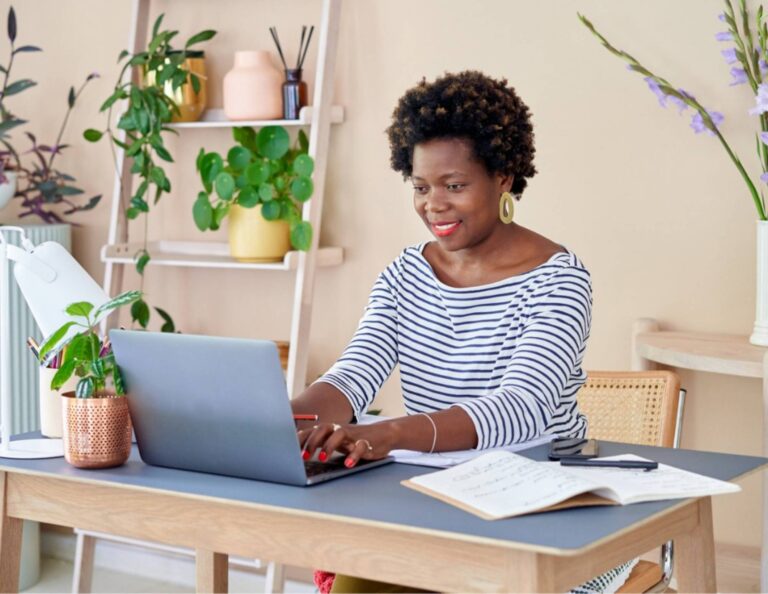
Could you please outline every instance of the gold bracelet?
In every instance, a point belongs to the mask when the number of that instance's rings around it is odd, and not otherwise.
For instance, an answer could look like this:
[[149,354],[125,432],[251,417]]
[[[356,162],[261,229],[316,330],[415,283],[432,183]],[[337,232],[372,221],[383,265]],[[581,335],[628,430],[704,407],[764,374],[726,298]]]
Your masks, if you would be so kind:
[[429,420],[432,425],[433,429],[433,440],[432,445],[428,453],[431,454],[433,453],[436,445],[437,435],[437,430],[436,425],[433,419],[426,413],[422,412],[416,414],[425,416]]

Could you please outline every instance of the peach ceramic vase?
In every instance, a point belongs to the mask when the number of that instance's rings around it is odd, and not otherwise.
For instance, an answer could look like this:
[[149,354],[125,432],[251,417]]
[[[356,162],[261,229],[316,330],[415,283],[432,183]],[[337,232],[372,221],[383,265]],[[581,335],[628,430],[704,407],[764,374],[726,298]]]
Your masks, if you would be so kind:
[[235,51],[234,67],[225,75],[223,83],[223,106],[226,117],[231,120],[260,120],[281,119],[283,114],[282,95],[283,74],[274,66],[269,51]]

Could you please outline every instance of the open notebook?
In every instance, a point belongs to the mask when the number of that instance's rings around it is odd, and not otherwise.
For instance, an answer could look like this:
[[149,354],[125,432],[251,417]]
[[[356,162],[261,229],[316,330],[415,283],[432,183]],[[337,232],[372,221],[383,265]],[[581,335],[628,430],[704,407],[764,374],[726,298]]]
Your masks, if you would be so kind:
[[[562,467],[556,462],[537,462],[510,452],[497,451],[486,454],[448,469],[414,477],[402,482],[403,485],[439,499],[485,519],[497,519],[550,510],[592,505],[623,505],[647,501],[694,497],[736,492],[742,489],[737,485],[686,471],[662,464],[655,470],[650,471],[615,468],[581,467]],[[635,455],[622,455],[606,459],[644,460]]]

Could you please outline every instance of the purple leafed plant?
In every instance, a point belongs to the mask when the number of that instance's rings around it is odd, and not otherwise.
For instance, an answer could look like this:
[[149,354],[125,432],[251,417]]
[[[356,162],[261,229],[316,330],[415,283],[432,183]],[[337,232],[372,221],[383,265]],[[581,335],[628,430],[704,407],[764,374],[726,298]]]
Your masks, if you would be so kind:
[[[65,222],[62,216],[94,208],[101,199],[101,195],[94,196],[82,203],[83,190],[73,185],[75,178],[54,167],[55,158],[69,145],[61,144],[70,114],[85,86],[98,75],[94,73],[89,75],[79,89],[69,88],[67,100],[68,108],[54,144],[40,144],[32,133],[24,132],[32,147],[24,152],[19,151],[9,133],[28,122],[17,117],[11,112],[6,102],[9,98],[37,85],[35,81],[24,79],[11,82],[11,71],[17,54],[43,51],[39,47],[28,45],[16,47],[17,23],[14,8],[10,7],[8,15],[7,29],[11,50],[7,65],[0,65],[0,71],[4,76],[0,92],[0,183],[7,183],[5,171],[13,170],[18,172],[17,190],[15,196],[21,199],[23,210],[18,216],[23,217],[35,215],[47,223]],[[65,205],[66,209],[62,212],[50,208],[57,205]]]

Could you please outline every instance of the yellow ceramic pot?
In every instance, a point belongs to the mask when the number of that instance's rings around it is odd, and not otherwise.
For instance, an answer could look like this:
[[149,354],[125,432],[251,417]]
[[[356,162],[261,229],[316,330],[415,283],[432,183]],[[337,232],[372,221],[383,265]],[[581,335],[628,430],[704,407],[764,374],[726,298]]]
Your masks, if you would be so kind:
[[290,227],[286,221],[266,221],[261,214],[261,204],[249,209],[234,204],[229,211],[228,220],[229,243],[231,256],[238,260],[248,262],[260,262],[281,261],[290,249]]

